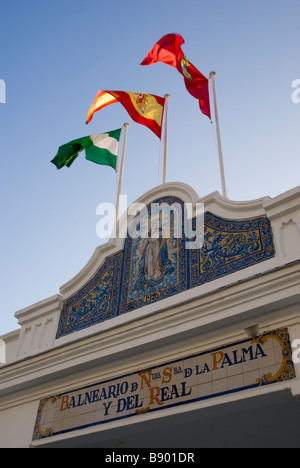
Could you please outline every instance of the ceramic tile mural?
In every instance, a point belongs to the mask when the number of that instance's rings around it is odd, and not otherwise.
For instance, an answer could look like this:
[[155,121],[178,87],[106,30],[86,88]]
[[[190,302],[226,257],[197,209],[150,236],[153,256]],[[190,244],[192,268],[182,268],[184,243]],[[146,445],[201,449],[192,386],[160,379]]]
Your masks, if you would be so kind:
[[[140,236],[128,236],[125,241],[123,250],[106,258],[93,279],[64,303],[57,333],[58,338],[166,298],[269,259],[275,255],[271,226],[269,220],[264,216],[243,220],[231,220],[220,218],[209,212],[204,214],[204,235],[202,248],[186,249],[184,203],[176,197],[165,197],[152,203],[159,205],[161,212],[160,220],[150,222],[150,205],[145,213],[140,215],[135,227]],[[192,230],[197,229],[196,219],[192,220]],[[151,237],[147,235],[151,224]],[[170,236],[164,235],[169,228]],[[172,207],[171,213],[167,210]]]
[[[177,223],[183,224],[183,203],[171,197],[161,200],[162,208],[161,224],[155,219],[155,210],[150,213],[154,216],[154,220],[151,231],[151,236],[135,238],[128,237],[125,242],[124,255],[124,264],[122,280],[120,307],[120,313],[124,313],[178,293],[187,289],[187,252],[185,248],[185,240],[184,236],[180,237],[174,236],[174,230],[178,229]],[[145,215],[141,220],[141,227],[145,223],[149,230],[151,223],[144,219],[149,217],[148,210]],[[168,208],[171,205],[175,208],[170,217]],[[170,235],[168,237],[163,234],[168,227]]]
[[290,380],[295,378],[295,371],[291,357],[292,353],[288,330],[285,328],[264,334],[256,338],[245,340],[174,361],[78,389],[45,398],[40,401],[33,434],[33,441],[83,428],[95,426],[124,418],[137,417],[141,414],[207,399]]
[[238,221],[222,219],[208,212],[205,216],[204,239],[203,248],[191,251],[190,267],[191,283],[191,287],[198,286],[214,279],[250,266],[274,256],[274,249],[270,224],[266,217],[261,217]]
[[119,291],[119,287],[121,280],[121,269],[123,252],[119,252],[118,254],[108,257],[92,280],[77,293],[65,302],[63,310],[60,318],[58,336],[74,332],[111,318],[117,316],[117,311]]

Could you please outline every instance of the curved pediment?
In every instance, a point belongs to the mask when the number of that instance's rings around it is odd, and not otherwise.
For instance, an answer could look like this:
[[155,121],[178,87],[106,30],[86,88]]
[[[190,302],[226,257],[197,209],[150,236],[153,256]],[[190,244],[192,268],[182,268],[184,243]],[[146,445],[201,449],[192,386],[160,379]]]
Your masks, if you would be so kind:
[[225,276],[274,257],[275,251],[270,223],[265,214],[263,207],[266,198],[250,202],[234,202],[227,200],[216,192],[202,199],[187,185],[173,183],[154,188],[136,201],[147,208],[128,218],[125,212],[119,224],[128,223],[128,233],[126,238],[111,239],[107,244],[99,246],[87,266],[71,281],[60,289],[64,297],[64,302],[57,333],[58,338],[123,315],[204,285]]
[[[75,293],[91,279],[96,273],[106,257],[124,248],[124,238],[115,237],[117,238],[111,238],[108,242],[97,247],[94,253],[89,261],[81,271],[72,279],[60,288],[60,292],[64,298],[69,297]],[[199,200],[199,196],[188,184],[178,183],[169,183],[158,186],[145,193],[134,202],[134,204],[141,203],[147,205],[155,200],[165,196],[169,196],[171,195],[180,199],[185,203],[190,203],[194,206]],[[122,214],[119,225],[123,226],[125,221],[128,225],[132,218],[127,212]]]

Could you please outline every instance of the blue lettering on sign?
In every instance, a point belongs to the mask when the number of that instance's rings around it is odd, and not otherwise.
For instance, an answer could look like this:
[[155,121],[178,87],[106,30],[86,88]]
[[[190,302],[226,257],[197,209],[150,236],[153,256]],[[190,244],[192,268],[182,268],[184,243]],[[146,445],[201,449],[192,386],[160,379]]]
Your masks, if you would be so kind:
[[126,398],[122,398],[118,400],[118,404],[117,413],[124,412],[122,411],[132,410],[136,408],[139,408],[143,406],[143,401],[140,401],[139,396],[138,394],[130,396]]
[[[288,328],[264,334],[254,339],[250,339],[187,357],[129,374],[103,382],[41,400],[34,430],[34,440],[73,430],[77,427],[77,409],[79,414],[85,413],[85,427],[135,415],[222,395],[227,392],[230,384],[230,392],[238,391],[293,379],[297,376],[292,362],[299,364],[300,358],[300,339],[294,340],[291,347],[289,339]],[[224,371],[235,366],[240,366],[239,372],[246,373],[251,377],[244,387],[239,387]],[[213,387],[206,383],[218,380],[218,393],[213,393]],[[47,412],[47,418],[53,414],[51,422],[41,423],[43,412]],[[250,373],[252,367],[247,365],[257,361],[256,370]],[[273,345],[264,347],[267,340],[274,340]],[[278,362],[275,356],[279,356],[282,352],[282,362]],[[238,369],[229,375],[234,375]],[[67,416],[69,409],[71,414]]]

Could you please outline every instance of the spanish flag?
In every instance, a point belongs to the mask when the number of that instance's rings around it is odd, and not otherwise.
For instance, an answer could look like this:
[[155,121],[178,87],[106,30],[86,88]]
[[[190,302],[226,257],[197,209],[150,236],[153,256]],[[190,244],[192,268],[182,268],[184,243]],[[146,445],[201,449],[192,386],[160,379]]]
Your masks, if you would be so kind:
[[107,106],[114,103],[119,102],[123,105],[132,119],[136,122],[145,125],[157,135],[161,140],[162,129],[162,125],[165,102],[165,98],[150,94],[139,93],[120,91],[105,91],[101,90],[97,94],[88,112],[86,124],[92,120],[94,113]]

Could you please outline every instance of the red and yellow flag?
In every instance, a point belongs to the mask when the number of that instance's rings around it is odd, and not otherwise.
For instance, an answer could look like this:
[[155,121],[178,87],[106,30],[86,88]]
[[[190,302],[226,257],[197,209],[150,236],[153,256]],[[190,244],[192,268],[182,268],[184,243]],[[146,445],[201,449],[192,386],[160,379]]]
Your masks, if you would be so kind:
[[165,63],[176,68],[184,78],[185,85],[188,92],[199,101],[200,108],[203,113],[211,119],[208,79],[188,61],[180,46],[184,43],[184,39],[178,34],[167,34],[158,41],[149,52],[140,65],[150,65],[159,62]]
[[165,98],[150,94],[139,93],[120,91],[104,91],[100,90],[97,94],[88,112],[86,124],[92,120],[94,113],[107,106],[114,103],[119,102],[124,106],[128,113],[135,122],[145,125],[157,135],[161,140],[163,115],[165,103]]

